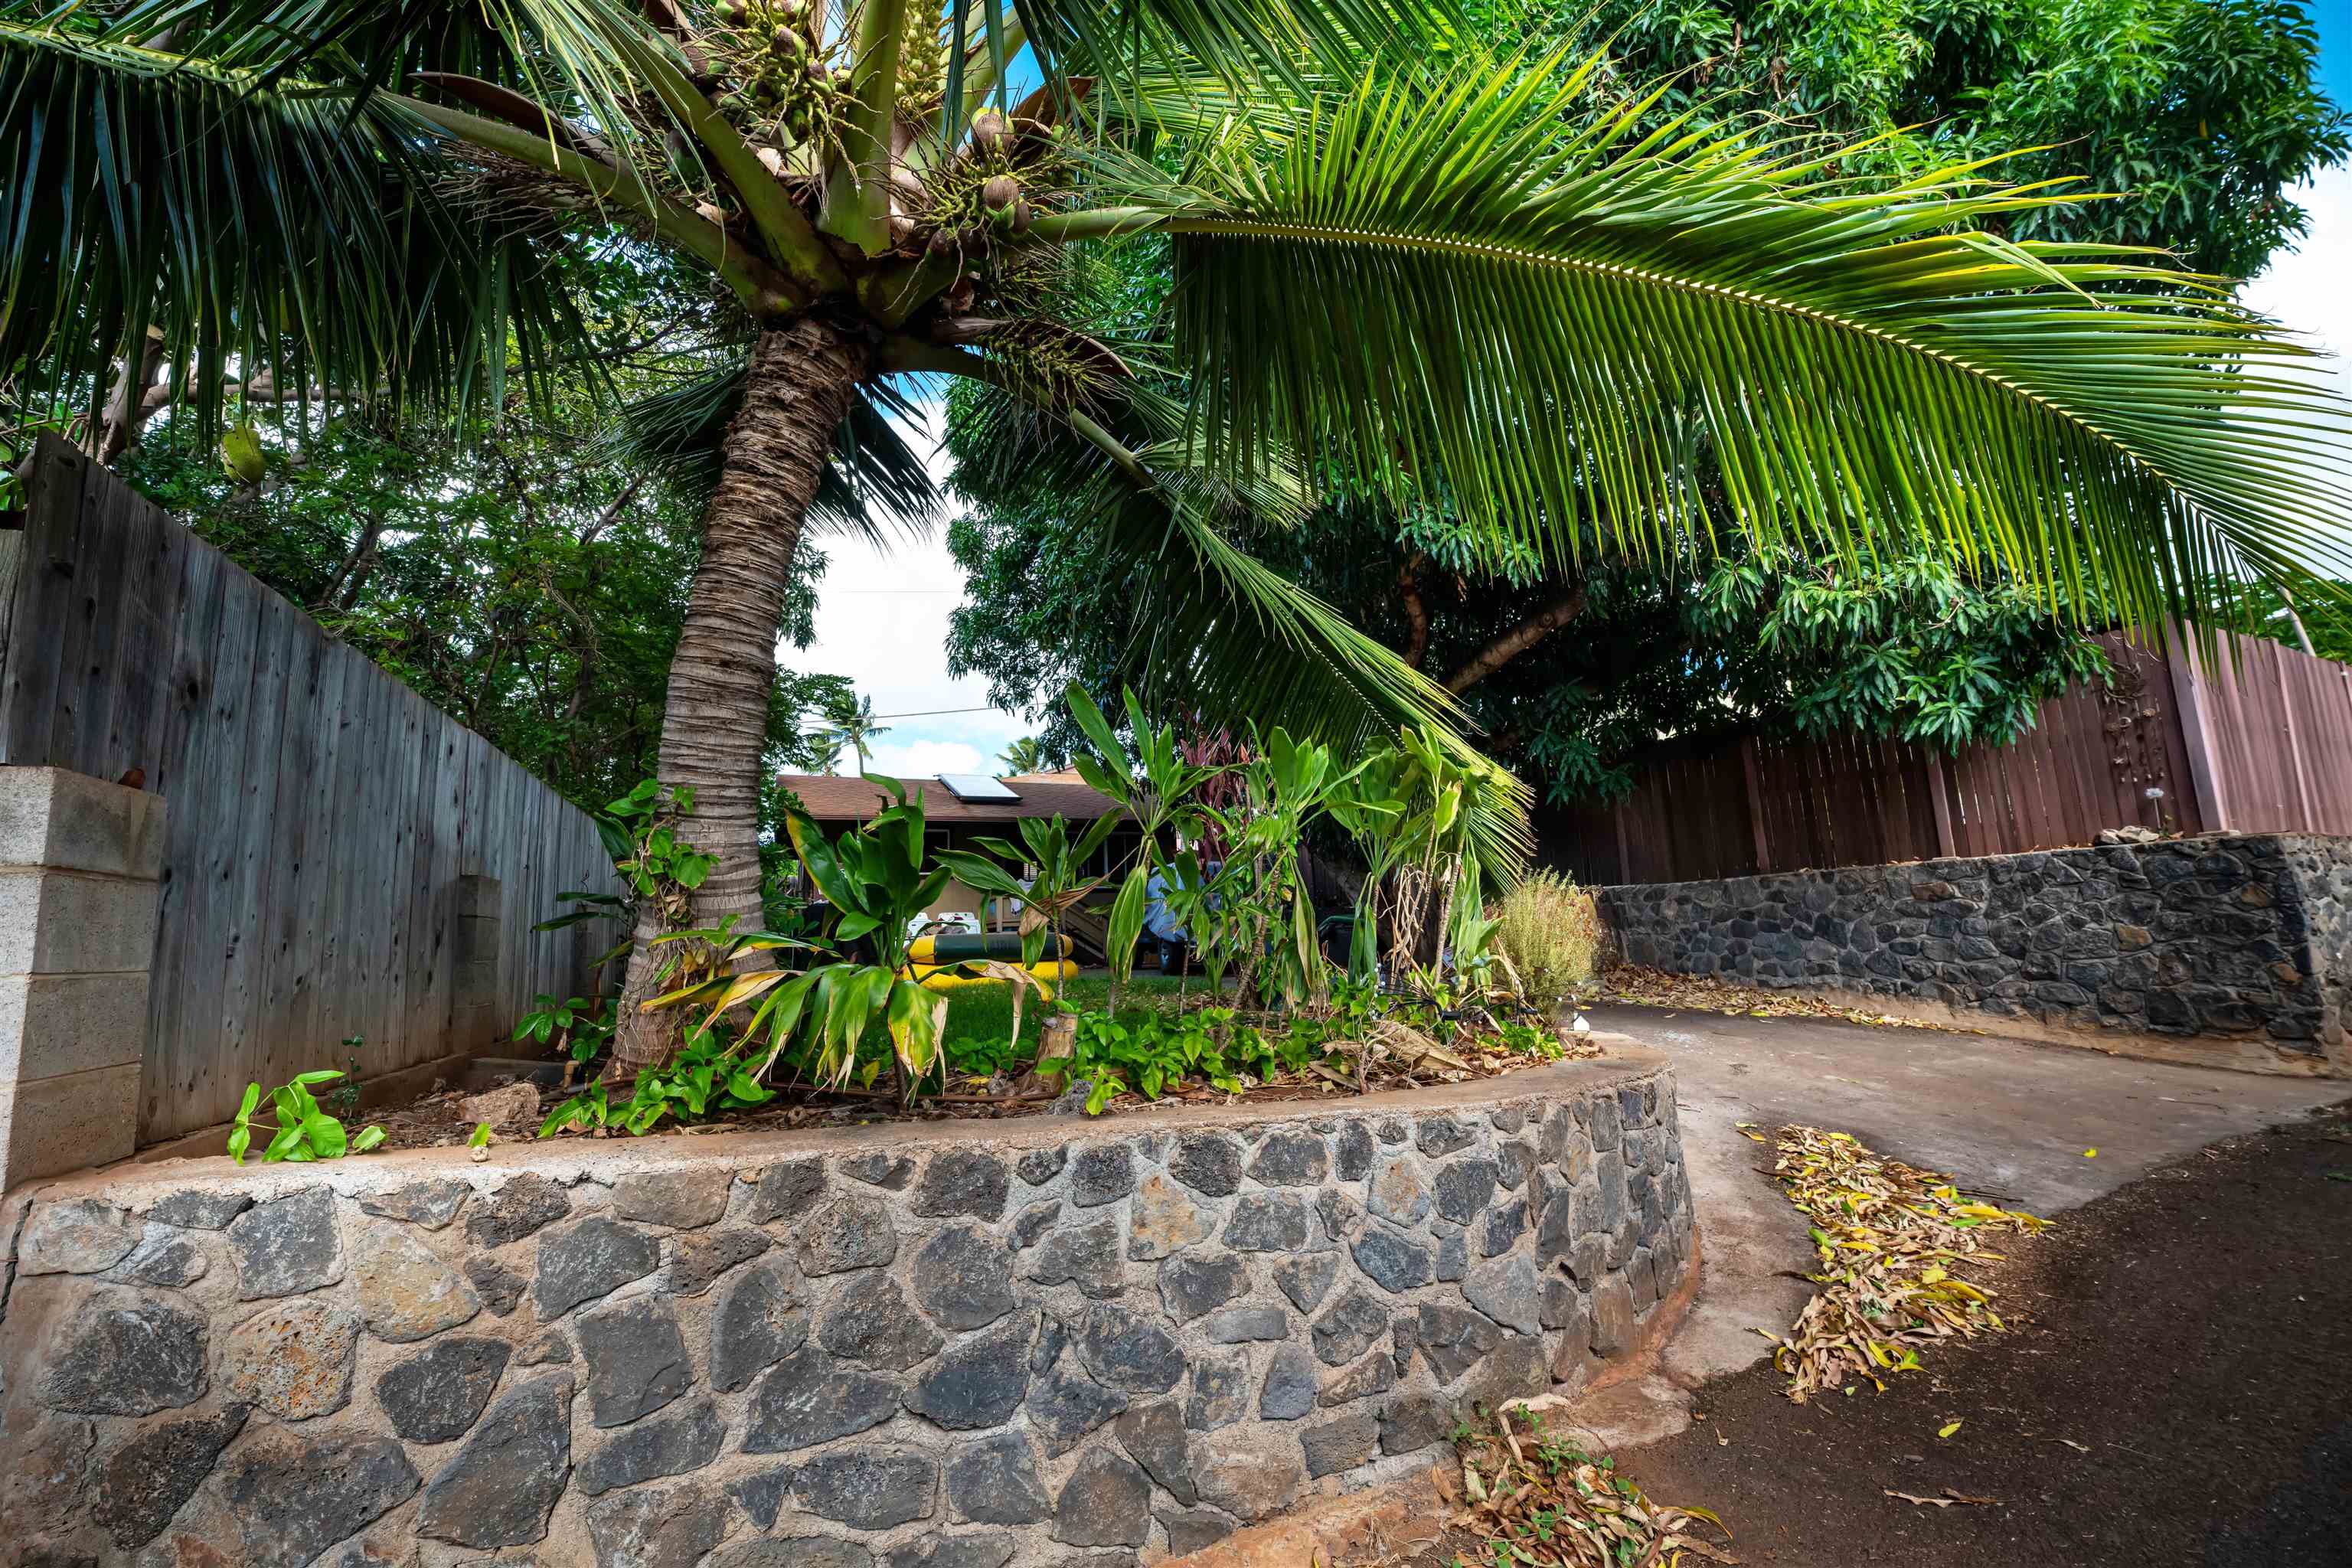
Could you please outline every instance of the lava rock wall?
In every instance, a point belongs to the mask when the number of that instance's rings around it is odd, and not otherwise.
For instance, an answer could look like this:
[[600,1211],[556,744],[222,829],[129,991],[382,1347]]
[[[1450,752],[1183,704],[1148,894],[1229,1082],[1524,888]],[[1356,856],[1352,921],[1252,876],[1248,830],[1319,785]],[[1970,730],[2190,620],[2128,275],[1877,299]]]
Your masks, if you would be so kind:
[[562,1145],[530,1151],[502,1169],[424,1152],[315,1166],[82,1177],[16,1201],[0,1349],[1,1562],[264,1565],[478,1563],[737,1568],[1106,1568],[1192,1551],[1309,1498],[1425,1465],[1468,1407],[1588,1382],[1656,1332],[1693,1266],[1694,1224],[1668,1071],[1639,1051],[1633,1059],[1566,1063],[1495,1081],[1364,1100],[1062,1120]]

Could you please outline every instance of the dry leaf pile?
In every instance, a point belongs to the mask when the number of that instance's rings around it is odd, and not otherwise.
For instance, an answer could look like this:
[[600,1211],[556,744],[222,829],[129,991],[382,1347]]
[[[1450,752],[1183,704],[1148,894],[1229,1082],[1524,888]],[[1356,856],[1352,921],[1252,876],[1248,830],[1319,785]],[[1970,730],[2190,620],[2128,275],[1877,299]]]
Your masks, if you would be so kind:
[[1709,1510],[1661,1505],[1649,1499],[1606,1458],[1596,1459],[1558,1435],[1547,1432],[1538,1415],[1522,1409],[1497,1415],[1493,1427],[1462,1438],[1460,1481],[1441,1469],[1439,1486],[1456,1510],[1451,1524],[1477,1533],[1493,1545],[1495,1562],[1528,1568],[1675,1568],[1695,1559],[1735,1564],[1739,1559],[1697,1534],[1702,1521],[1728,1542],[1730,1533]]
[[[1775,1364],[1790,1380],[1788,1394],[1798,1404],[1822,1391],[1845,1390],[1857,1375],[1885,1392],[1884,1375],[1918,1368],[1921,1350],[1942,1341],[2004,1328],[1987,1289],[1961,1277],[1962,1270],[2000,1257],[1979,1246],[1987,1233],[2037,1233],[2045,1220],[1964,1197],[1948,1177],[1881,1157],[1848,1134],[1791,1125],[1779,1133],[1775,1175],[1791,1204],[1809,1217],[1822,1272],[1809,1276],[1819,1288],[1786,1336],[1772,1339]],[[1762,1136],[1743,1123],[1742,1131],[1759,1142]]]
[[1620,963],[1611,965],[1599,981],[1598,1001],[1693,1011],[1711,1011],[1728,1016],[1822,1017],[1879,1026],[1951,1029],[1951,1025],[1936,1025],[1844,1005],[1795,992],[1760,989],[1714,976],[1687,975]]

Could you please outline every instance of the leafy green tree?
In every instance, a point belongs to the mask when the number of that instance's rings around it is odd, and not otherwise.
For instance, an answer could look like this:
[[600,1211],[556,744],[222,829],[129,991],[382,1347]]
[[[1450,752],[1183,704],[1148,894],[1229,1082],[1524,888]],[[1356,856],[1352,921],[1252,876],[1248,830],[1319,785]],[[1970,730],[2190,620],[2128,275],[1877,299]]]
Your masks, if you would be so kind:
[[1042,741],[1035,736],[1024,736],[1011,742],[999,755],[998,760],[1010,774],[1023,774],[1045,771],[1051,765],[1047,752]]
[[[1493,58],[1437,0],[1311,0],[1207,8],[1191,0],[986,0],[951,14],[882,0],[836,9],[796,0],[527,0],[478,11],[340,0],[132,0],[115,10],[12,0],[0,16],[0,379],[108,388],[154,333],[201,430],[254,379],[389,405],[501,403],[510,347],[527,367],[594,348],[565,274],[585,227],[689,258],[730,311],[742,363],[670,400],[674,428],[715,436],[715,479],[666,702],[660,777],[694,792],[699,847],[718,858],[692,911],[704,925],[757,913],[760,786],[778,623],[803,522],[845,426],[896,376],[963,376],[1083,446],[1040,460],[1087,467],[1099,569],[1156,574],[1156,629],[1201,706],[1317,738],[1454,713],[1449,695],[1235,543],[1235,519],[1306,516],[1317,484],[1347,484],[1407,509],[1443,501],[1487,552],[1579,563],[1591,535],[1663,547],[1717,525],[1693,490],[1702,455],[1740,531],[1830,552],[1895,540],[1974,550],[2063,599],[2158,614],[2206,562],[2284,574],[2336,504],[2326,479],[2281,481],[2343,409],[2282,374],[2304,352],[2152,258],[1999,235],[2054,199],[1944,167],[1896,184],[1859,178],[1825,148],[1773,147],[1738,122],[1652,138],[1601,58]],[[1147,232],[1167,237],[1177,286],[1165,375],[1094,334],[1084,247]],[[669,1033],[625,1008],[616,1074],[666,1057]],[[1005,87],[1016,54],[1043,84],[1017,105]],[[625,998],[647,994],[656,949],[641,942]]]

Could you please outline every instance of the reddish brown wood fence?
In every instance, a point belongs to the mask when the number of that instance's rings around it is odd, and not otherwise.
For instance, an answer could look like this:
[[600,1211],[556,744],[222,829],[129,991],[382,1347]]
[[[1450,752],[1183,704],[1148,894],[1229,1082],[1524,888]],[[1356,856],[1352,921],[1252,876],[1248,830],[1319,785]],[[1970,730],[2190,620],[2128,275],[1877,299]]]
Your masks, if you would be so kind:
[[2036,727],[2008,747],[1974,747],[1957,756],[1885,738],[1843,735],[1816,740],[1751,737],[1664,742],[1636,763],[1634,791],[1620,804],[1557,813],[1544,835],[1545,858],[1592,884],[1688,880],[1793,869],[1995,854],[2090,843],[2100,830],[2134,824],[2162,831],[2301,831],[2352,835],[2352,668],[2263,640],[2227,636],[2210,665],[2178,638],[2163,652],[2115,633],[2103,637],[2114,673],[2044,704]]

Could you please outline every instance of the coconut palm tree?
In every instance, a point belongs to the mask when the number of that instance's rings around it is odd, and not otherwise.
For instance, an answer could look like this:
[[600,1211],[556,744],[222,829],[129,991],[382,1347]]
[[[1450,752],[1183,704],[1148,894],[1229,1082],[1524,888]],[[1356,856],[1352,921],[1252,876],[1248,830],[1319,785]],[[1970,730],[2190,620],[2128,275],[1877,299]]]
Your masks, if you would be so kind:
[[845,748],[853,751],[862,773],[871,760],[873,738],[889,732],[889,726],[877,724],[870,697],[844,707],[830,716],[830,723],[818,738],[820,742],[830,747],[837,763],[839,752]]
[[1049,763],[1041,739],[1032,736],[1024,736],[1012,741],[999,754],[998,760],[1009,775],[1029,774],[1044,771]]
[[[352,0],[130,0],[110,13],[61,0],[4,0],[0,19],[0,380],[85,387],[94,413],[121,367],[158,353],[200,429],[249,381],[403,404],[500,397],[510,353],[528,363],[594,331],[567,294],[567,259],[587,232],[681,256],[740,312],[742,369],[698,391],[717,447],[703,552],[671,679],[660,775],[697,793],[696,838],[719,863],[697,897],[700,922],[756,910],[758,763],[785,572],[838,429],[867,389],[913,377],[965,376],[1087,445],[1105,570],[1151,564],[1171,584],[1154,612],[1157,658],[1194,705],[1342,739],[1370,724],[1452,720],[1449,697],[1237,547],[1231,518],[1293,515],[1312,500],[1299,475],[1444,503],[1490,536],[1565,561],[1596,540],[1640,552],[1707,525],[1691,478],[1703,458],[1742,529],[1829,552],[1921,536],[2042,585],[2053,603],[2156,620],[2211,578],[2294,575],[2342,510],[2344,405],[2294,375],[2302,350],[2230,301],[2225,285],[2116,247],[2009,242],[2002,228],[2061,192],[2000,187],[1983,166],[1927,171],[1901,184],[1862,184],[1825,149],[1735,124],[1636,131],[1656,95],[1625,91],[1601,58],[1495,59],[1470,45],[1444,0],[512,0],[482,7]],[[1088,246],[1147,234],[1169,248],[1176,325],[1170,356],[1150,363],[1081,330]],[[624,1037],[625,1071],[666,1048],[657,1037]]]

